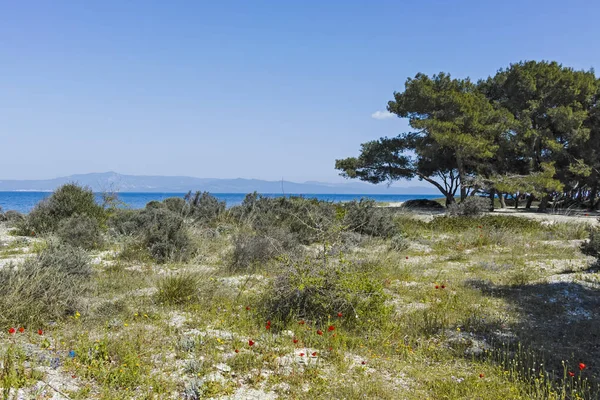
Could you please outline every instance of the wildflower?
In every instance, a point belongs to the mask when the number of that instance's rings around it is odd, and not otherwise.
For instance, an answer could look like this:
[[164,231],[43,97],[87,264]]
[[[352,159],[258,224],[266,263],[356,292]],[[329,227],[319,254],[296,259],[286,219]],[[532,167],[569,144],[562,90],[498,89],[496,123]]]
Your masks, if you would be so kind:
[[570,377],[574,377],[575,375],[575,373],[570,371],[569,370],[568,374]]
[[299,356],[302,357],[306,354],[304,353],[299,353]]
[[298,343],[298,339],[297,338],[293,338],[293,343],[296,344]]
[[344,315],[340,312],[338,312],[337,315],[338,318],[340,318]]
[[298,324],[303,325],[305,324],[305,321],[304,320],[300,320],[298,323]]
[[586,364],[583,363],[579,363],[579,370],[581,371],[586,368]]
[[69,353],[69,357],[72,358],[74,358],[76,356],[76,352],[73,350],[72,349]]
[[361,363],[361,365],[366,365],[367,363],[367,362],[363,360]]
[[435,289],[439,289],[439,285],[435,285]]
[[234,349],[235,353],[239,353],[239,349],[235,349],[235,351]]
[[317,356],[317,352],[316,351],[312,353],[312,356],[315,357]]
[[441,289],[445,289],[447,287],[445,285],[441,285]]
[[39,334],[37,335],[41,335],[39,336],[43,335],[43,330],[42,329],[38,329],[37,333]]
[[482,226],[480,225],[477,227],[480,229],[482,229]]
[[255,343],[254,341],[250,339],[249,341],[248,339],[248,344],[250,347],[254,345]]
[[250,311],[251,307],[250,309],[250,306],[247,306],[245,307],[246,311]]
[[14,327],[10,327],[12,328],[9,328],[8,333],[12,335],[16,332],[15,328]]
[[479,378],[484,378],[485,375],[482,373],[480,373],[479,376]]
[[405,257],[408,261],[409,257],[408,256]]
[[24,327],[21,327],[17,330],[21,333],[23,333],[25,329]]
[[335,330],[335,326],[334,325],[330,325],[328,328],[328,332],[329,330],[330,332],[334,330]]
[[265,325],[266,330],[270,330],[271,326],[271,322],[269,321],[267,321],[266,327]]
[[319,329],[318,331],[317,329],[317,334],[319,335],[323,335],[323,332]]
[[333,351],[333,347],[329,347],[329,351]]

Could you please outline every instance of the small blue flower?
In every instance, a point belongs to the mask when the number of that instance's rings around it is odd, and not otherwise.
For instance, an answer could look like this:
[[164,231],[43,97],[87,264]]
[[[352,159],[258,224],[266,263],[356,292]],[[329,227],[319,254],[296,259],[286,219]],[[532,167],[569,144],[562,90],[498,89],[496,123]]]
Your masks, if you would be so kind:
[[69,353],[69,357],[72,358],[74,358],[76,356],[76,352],[73,350],[72,349]]

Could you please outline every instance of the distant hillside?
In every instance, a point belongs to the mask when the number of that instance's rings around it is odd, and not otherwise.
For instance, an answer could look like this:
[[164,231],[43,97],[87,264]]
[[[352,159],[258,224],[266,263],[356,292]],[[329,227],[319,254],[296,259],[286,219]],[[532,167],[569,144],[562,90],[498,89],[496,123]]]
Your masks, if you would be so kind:
[[223,179],[199,178],[180,176],[146,176],[124,175],[113,172],[74,175],[46,180],[0,180],[0,191],[50,191],[65,183],[74,182],[91,187],[95,191],[114,190],[120,192],[163,192],[182,193],[192,190],[208,191],[214,193],[248,193],[256,191],[260,193],[274,193],[315,194],[434,194],[438,192],[429,186],[391,187],[384,185],[372,185],[359,182],[337,183],[330,183],[312,182],[298,183],[286,181],[270,181],[251,179]]

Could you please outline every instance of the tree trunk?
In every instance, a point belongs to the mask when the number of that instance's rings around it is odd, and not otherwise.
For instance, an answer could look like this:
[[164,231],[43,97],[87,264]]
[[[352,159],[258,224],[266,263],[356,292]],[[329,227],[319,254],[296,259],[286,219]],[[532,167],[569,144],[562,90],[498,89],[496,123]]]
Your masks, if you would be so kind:
[[454,197],[451,193],[447,193],[449,194],[446,194],[446,207],[450,206],[450,205],[455,203],[456,202]]
[[550,195],[549,194],[545,194],[542,198],[539,205],[538,210],[540,212],[545,212],[547,208],[548,203],[550,199]]
[[498,193],[498,197],[500,202],[500,208],[502,209],[506,208],[506,200],[503,194],[502,193]]
[[520,197],[521,197],[521,196],[520,192],[519,194],[515,195],[515,209],[518,209]]
[[532,195],[528,195],[525,208],[528,209],[530,209],[533,201],[534,200],[534,196]]
[[590,210],[594,210],[595,200],[595,198],[597,194],[597,185],[594,185],[591,190],[589,202],[589,208]]
[[494,211],[495,206],[494,201],[495,203],[495,196],[496,192],[495,189],[491,189],[490,192],[489,196],[490,198],[490,211]]

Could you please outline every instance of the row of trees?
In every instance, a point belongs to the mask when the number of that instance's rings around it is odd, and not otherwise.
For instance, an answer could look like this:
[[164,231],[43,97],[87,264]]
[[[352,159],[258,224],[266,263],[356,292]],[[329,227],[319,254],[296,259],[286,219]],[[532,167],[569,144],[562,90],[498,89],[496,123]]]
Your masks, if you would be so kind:
[[447,204],[453,203],[459,194],[462,201],[469,195],[480,194],[498,195],[503,202],[504,197],[527,198],[526,208],[537,198],[540,202],[540,208],[545,209],[551,201],[567,206],[578,204],[597,209],[600,202],[597,198],[600,180],[600,82],[593,70],[580,71],[552,62],[527,61],[513,64],[490,77],[475,83],[468,79],[455,79],[446,73],[430,76],[421,73],[406,80],[404,92],[394,92],[394,100],[388,102],[388,111],[408,120],[413,131],[390,138],[386,137],[362,144],[359,156],[336,160],[336,167],[343,176],[375,183],[415,178],[429,182],[445,196]]

